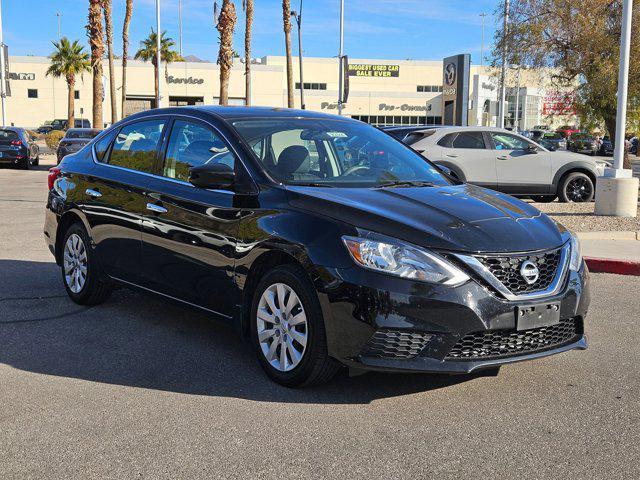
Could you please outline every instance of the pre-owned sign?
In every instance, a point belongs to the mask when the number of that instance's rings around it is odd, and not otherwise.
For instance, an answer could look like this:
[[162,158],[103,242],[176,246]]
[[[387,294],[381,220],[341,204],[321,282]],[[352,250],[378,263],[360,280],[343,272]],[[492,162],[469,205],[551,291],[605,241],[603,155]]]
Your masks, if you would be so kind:
[[348,67],[349,76],[364,77],[399,77],[399,65],[373,64],[350,64]]

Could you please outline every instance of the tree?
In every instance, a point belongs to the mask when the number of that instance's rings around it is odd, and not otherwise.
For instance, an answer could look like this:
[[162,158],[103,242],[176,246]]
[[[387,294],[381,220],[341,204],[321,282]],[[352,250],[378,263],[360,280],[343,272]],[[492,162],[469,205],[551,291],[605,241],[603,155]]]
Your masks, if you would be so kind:
[[[141,47],[136,53],[134,58],[142,60],[146,62],[150,60],[154,68],[154,74],[155,94],[158,99],[159,88],[158,79],[157,50],[157,33],[152,29],[148,37],[142,41]],[[173,50],[175,43],[172,38],[166,36],[166,30],[160,34],[161,45],[160,50],[161,62],[164,62],[165,68],[170,63],[183,60],[177,51]],[[160,106],[156,104],[156,109]]]
[[124,118],[125,114],[126,96],[126,74],[128,58],[129,38],[129,26],[131,21],[133,5],[133,0],[126,0],[126,7],[122,35],[123,45],[122,68],[122,108],[121,106],[122,117]]
[[250,105],[251,77],[251,38],[252,32],[253,10],[253,0],[243,0],[243,8],[245,11],[246,22],[245,23],[245,93],[246,100],[245,101],[246,105]]
[[102,81],[103,70],[102,61],[104,53],[104,31],[102,21],[102,0],[89,0],[89,6],[88,23],[86,27],[91,53],[91,65],[93,78],[92,91],[92,100],[93,104],[92,111],[92,120],[94,128],[103,128],[103,117],[102,104],[104,95]]
[[230,0],[223,0],[217,26],[220,36],[220,42],[218,58],[217,62],[220,66],[220,84],[219,105],[228,105],[228,87],[230,72],[233,62],[234,53],[232,44],[233,40],[233,33],[237,19],[234,3]]
[[46,72],[46,76],[61,77],[65,77],[68,88],[68,119],[67,124],[68,128],[73,128],[75,117],[74,111],[75,89],[76,76],[91,71],[91,64],[89,54],[84,51],[84,47],[76,40],[71,43],[65,36],[57,42],[52,42],[56,50],[50,56],[51,63]]
[[285,37],[286,60],[287,80],[287,103],[289,108],[294,108],[293,75],[292,57],[291,44],[291,13],[290,0],[282,0],[283,16],[283,21]]
[[105,23],[105,29],[107,46],[109,70],[110,99],[111,103],[111,124],[116,123],[118,118],[117,113],[117,107],[114,64],[113,45],[112,3],[112,0],[102,0]]
[[[569,87],[578,82],[576,94],[576,109],[583,118],[601,119],[613,141],[616,130],[617,87],[621,28],[621,0],[512,0],[507,36],[500,31],[496,32],[496,52],[500,52],[505,43],[509,53],[508,64],[515,60],[537,67],[550,68],[551,80],[561,87]],[[640,35],[633,35],[629,81],[629,106],[637,105],[640,98],[640,48]],[[640,11],[635,9],[632,31],[637,32],[640,27]],[[495,10],[498,16],[503,17],[504,3]]]

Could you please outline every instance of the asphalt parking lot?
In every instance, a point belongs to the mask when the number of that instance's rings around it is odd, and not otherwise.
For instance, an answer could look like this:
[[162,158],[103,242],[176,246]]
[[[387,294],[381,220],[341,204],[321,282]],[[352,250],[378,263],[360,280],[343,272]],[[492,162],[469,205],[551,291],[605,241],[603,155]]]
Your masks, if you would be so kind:
[[119,289],[106,304],[88,309],[74,304],[66,297],[57,268],[43,241],[42,230],[48,157],[37,171],[0,170],[0,478],[554,478],[638,478],[640,470],[640,277],[592,274],[593,301],[587,324],[591,348],[531,362],[503,367],[498,376],[453,376],[370,374],[352,378],[343,373],[330,384],[306,390],[291,390],[275,385],[264,376],[250,350],[230,329],[165,301]]

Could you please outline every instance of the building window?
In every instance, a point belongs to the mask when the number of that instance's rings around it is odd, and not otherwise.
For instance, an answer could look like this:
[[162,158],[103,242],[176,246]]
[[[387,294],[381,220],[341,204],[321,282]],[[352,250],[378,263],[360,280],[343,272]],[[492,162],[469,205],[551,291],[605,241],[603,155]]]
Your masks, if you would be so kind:
[[[310,83],[304,82],[304,90],[327,90],[327,84],[325,83]],[[296,82],[295,87],[295,88],[299,90],[300,88],[300,82]]]
[[79,98],[80,100],[80,92],[79,90],[75,90],[74,93],[74,99],[78,100]]
[[417,88],[417,92],[437,93],[442,92],[442,86],[432,85],[418,85]]
[[28,89],[27,94],[28,92],[28,98],[38,98],[38,90],[36,89]]
[[441,116],[387,116],[363,116],[355,115],[350,118],[374,125],[383,126],[389,126],[396,125],[400,126],[423,125],[440,125],[442,121]]

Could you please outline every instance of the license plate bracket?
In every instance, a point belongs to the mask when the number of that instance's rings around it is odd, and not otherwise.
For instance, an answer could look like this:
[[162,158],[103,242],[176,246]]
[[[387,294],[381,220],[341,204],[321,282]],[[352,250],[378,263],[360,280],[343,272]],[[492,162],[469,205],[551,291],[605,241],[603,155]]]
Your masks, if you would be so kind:
[[554,303],[520,306],[515,308],[516,324],[516,330],[519,331],[554,325],[560,323],[560,302],[552,302]]

